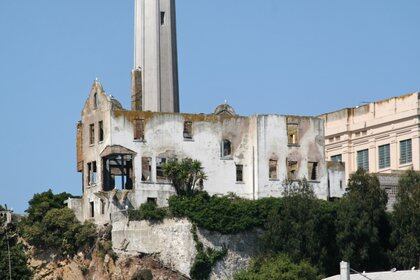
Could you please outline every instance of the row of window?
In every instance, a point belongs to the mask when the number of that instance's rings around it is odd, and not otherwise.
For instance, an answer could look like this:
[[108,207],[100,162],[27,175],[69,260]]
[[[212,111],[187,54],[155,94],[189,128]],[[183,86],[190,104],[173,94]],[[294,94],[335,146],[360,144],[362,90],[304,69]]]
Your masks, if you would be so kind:
[[[291,145],[297,145],[299,142],[299,125],[297,124],[291,123],[293,124],[287,124],[287,128],[288,144]],[[134,140],[140,141],[144,141],[145,135],[145,120],[143,119],[135,119],[134,122]],[[183,132],[183,136],[185,140],[192,140],[193,138],[193,122],[189,121],[185,121],[184,124]],[[230,140],[225,140],[228,141]]]
[[[95,133],[95,124],[90,124],[89,129],[89,143],[90,145],[94,145],[95,143],[96,134]],[[98,124],[98,136],[97,134],[98,141],[99,143],[103,141],[104,139],[104,130],[103,121],[99,121]]]
[[[391,161],[390,144],[385,144],[387,145],[382,145],[378,147],[378,163],[379,169],[383,169],[391,167]],[[400,164],[408,164],[412,162],[412,139],[400,141]],[[357,169],[363,169],[369,172],[369,149],[364,149],[366,150],[361,150],[357,152]],[[336,155],[331,157],[331,160],[337,162],[342,162],[342,155]]]

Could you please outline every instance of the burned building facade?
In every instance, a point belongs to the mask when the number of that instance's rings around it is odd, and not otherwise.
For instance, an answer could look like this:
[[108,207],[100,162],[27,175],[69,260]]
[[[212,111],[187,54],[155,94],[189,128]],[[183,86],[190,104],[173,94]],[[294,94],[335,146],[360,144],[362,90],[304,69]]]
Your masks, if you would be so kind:
[[179,113],[178,83],[176,51],[176,30],[174,0],[136,0],[135,26],[135,61],[132,76],[131,110],[127,110],[114,98],[106,94],[99,81],[95,81],[82,111],[81,120],[77,126],[77,169],[83,176],[83,197],[69,199],[68,204],[80,221],[92,220],[100,225],[109,222],[113,213],[137,207],[146,202],[153,202],[160,206],[165,206],[169,197],[175,194],[175,190],[165,176],[162,167],[164,163],[171,159],[191,158],[200,161],[208,178],[203,184],[203,189],[212,195],[224,195],[232,193],[244,198],[255,199],[272,196],[277,197],[282,195],[285,180],[307,179],[313,186],[317,197],[325,199],[329,197],[327,166],[324,155],[324,124],[321,119],[312,117],[269,115],[238,116],[231,106],[222,103],[212,114],[189,114]]

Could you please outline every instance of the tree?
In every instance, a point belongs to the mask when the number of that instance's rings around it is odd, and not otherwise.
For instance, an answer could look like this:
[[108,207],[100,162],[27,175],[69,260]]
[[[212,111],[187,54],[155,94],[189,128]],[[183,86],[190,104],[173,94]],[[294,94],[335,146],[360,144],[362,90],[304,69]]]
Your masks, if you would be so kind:
[[318,268],[320,272],[327,274],[332,274],[337,272],[338,255],[335,237],[335,227],[334,222],[336,215],[335,203],[330,203],[316,199],[311,186],[306,180],[300,182],[287,182],[285,185],[284,197],[281,199],[282,203],[277,205],[280,206],[272,209],[266,220],[265,228],[266,230],[262,238],[265,251],[274,254],[282,253],[286,254],[295,262],[299,262],[303,260],[307,260]]
[[72,210],[66,207],[64,201],[72,195],[65,193],[54,195],[50,189],[49,191],[39,194],[35,194],[29,203],[29,207],[27,210],[28,216],[23,219],[20,226],[22,230],[23,236],[31,245],[35,246],[38,251],[50,250],[54,250],[63,255],[71,255],[77,253],[78,250],[85,249],[92,246],[96,238],[96,227],[90,223],[81,224],[76,218]]
[[180,161],[173,159],[169,161],[163,165],[164,174],[172,183],[176,191],[177,195],[183,195],[190,196],[194,194],[198,191],[202,190],[203,181],[207,179],[207,177],[203,169],[201,162],[194,160],[190,158],[185,158]]
[[391,254],[391,257],[395,266],[402,269],[409,269],[414,266],[419,267],[420,265],[420,172],[408,171],[405,175],[400,178],[399,182],[396,202],[392,216],[393,231],[391,237],[391,241],[394,248]]
[[18,236],[15,225],[11,224],[6,227],[0,227],[0,279],[9,279],[9,256],[8,252],[10,247],[10,252],[11,272],[13,280],[27,280],[32,279],[32,273],[27,264],[27,258],[25,252],[24,247],[18,240]]
[[348,192],[339,203],[337,219],[337,241],[340,252],[340,256],[342,260],[350,262],[353,268],[360,270],[383,270],[388,268],[388,262],[386,252],[389,245],[390,226],[386,211],[387,199],[387,195],[385,191],[381,189],[378,178],[374,175],[369,174],[361,169],[350,177],[348,185]]
[[264,280],[268,279],[291,280],[315,280],[320,279],[317,275],[316,269],[306,262],[301,262],[297,264],[293,263],[287,256],[283,255],[279,255],[277,256],[265,259],[260,259],[253,262],[248,270],[239,273],[233,278],[236,280]]

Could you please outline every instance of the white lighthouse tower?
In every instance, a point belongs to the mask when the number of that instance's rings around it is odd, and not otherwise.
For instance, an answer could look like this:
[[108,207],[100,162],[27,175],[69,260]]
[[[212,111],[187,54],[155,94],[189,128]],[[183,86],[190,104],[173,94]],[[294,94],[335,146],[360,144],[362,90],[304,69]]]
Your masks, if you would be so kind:
[[135,34],[134,61],[132,93],[132,109],[136,110],[158,112],[179,112],[178,66],[177,57],[176,22],[175,0],[135,0]]

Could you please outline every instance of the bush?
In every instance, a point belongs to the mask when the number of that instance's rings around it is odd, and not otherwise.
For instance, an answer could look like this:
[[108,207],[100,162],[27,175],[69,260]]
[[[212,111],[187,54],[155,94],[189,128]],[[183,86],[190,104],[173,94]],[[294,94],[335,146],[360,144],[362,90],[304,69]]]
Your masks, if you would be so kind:
[[169,199],[169,209],[171,214],[176,217],[182,218],[187,217],[199,227],[212,231],[216,231],[225,234],[231,234],[241,232],[262,226],[263,222],[262,218],[269,207],[268,204],[271,200],[254,201],[243,199],[233,196],[228,196],[220,197],[214,196],[210,197],[206,192],[201,192],[194,196],[174,196]]
[[317,270],[308,263],[306,262],[301,262],[297,264],[293,263],[287,256],[283,255],[279,255],[277,256],[265,259],[260,259],[253,262],[248,270],[239,273],[233,278],[236,280],[257,280],[276,279],[299,280],[317,280],[321,278],[317,274]]
[[86,223],[82,225],[76,218],[72,210],[64,206],[64,201],[71,195],[65,194],[55,195],[50,191],[44,193],[34,195],[34,198],[30,201],[30,205],[27,211],[28,216],[22,220],[20,227],[21,227],[24,238],[39,251],[52,250],[59,252],[63,255],[73,255],[79,250],[87,249],[93,246],[96,238],[96,227],[91,223]]
[[139,209],[137,210],[129,210],[128,215],[129,213],[129,220],[132,221],[138,221],[145,220],[159,222],[163,220],[167,215],[167,211],[164,209],[156,207],[158,206],[154,203],[148,202],[146,203],[141,205]]

